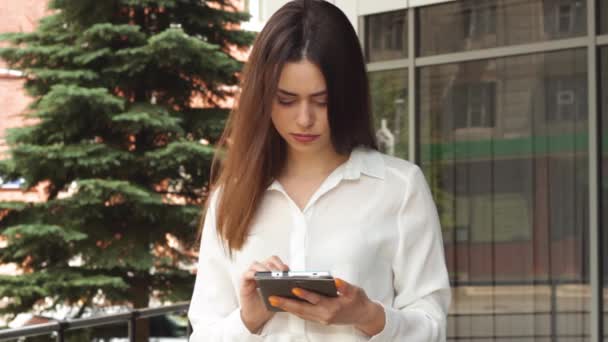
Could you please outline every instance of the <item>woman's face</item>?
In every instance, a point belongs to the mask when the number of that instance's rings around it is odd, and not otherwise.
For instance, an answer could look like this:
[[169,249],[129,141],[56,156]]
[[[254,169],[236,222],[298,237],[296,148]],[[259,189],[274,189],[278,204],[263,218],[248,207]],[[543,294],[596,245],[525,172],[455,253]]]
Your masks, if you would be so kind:
[[334,152],[334,148],[331,142],[331,135],[328,120],[327,102],[328,98],[325,80],[323,75],[317,66],[306,60],[298,62],[288,63],[284,66],[279,79],[277,92],[274,99],[271,116],[274,126],[283,139],[287,142],[289,152],[302,153],[319,152],[323,153]]

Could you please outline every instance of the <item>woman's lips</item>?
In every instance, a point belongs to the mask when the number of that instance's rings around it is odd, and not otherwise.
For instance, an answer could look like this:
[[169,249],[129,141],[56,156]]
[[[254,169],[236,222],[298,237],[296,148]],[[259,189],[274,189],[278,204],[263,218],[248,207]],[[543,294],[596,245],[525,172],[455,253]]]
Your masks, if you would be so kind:
[[292,137],[299,142],[306,143],[311,142],[317,139],[320,135],[300,134],[295,134],[291,133]]

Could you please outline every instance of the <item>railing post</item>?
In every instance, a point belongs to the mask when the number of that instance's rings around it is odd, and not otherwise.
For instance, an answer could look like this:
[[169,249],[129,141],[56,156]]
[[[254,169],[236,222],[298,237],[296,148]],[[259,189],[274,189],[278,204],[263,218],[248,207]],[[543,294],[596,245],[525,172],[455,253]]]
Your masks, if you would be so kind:
[[129,337],[129,341],[131,342],[135,342],[136,340],[136,323],[139,312],[136,310],[132,310],[131,313],[129,320],[128,326],[129,332],[128,331]]
[[551,288],[550,297],[550,327],[551,341],[557,341],[557,314],[558,310],[557,305],[558,307],[557,298],[557,285],[553,279],[550,282],[550,290]]
[[58,321],[58,329],[56,338],[56,342],[64,342],[65,340],[64,332],[66,324],[66,323],[62,321]]

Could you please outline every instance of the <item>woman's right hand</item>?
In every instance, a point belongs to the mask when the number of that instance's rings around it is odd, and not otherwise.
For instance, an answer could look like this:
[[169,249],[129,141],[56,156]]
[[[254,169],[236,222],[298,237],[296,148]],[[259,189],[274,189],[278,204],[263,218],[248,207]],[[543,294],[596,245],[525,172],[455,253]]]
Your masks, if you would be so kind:
[[255,334],[275,313],[267,310],[261,297],[258,295],[254,278],[255,272],[276,271],[288,271],[289,267],[283,263],[281,259],[275,255],[262,262],[254,261],[244,274],[242,278],[240,291],[241,313],[241,318],[246,327]]

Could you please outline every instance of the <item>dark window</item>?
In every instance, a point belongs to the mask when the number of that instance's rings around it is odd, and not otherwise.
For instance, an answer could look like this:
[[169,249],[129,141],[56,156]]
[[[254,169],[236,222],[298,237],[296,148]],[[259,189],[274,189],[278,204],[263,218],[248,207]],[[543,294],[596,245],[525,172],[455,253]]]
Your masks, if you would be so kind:
[[572,5],[568,4],[558,5],[557,9],[558,13],[557,12],[558,33],[568,33],[572,32],[574,24],[574,11]]
[[494,82],[482,82],[474,84],[463,84],[455,86],[453,97],[454,128],[490,127],[494,127],[496,86]]
[[557,1],[544,2],[545,14],[545,30],[548,37],[552,39],[567,38],[583,35],[586,33],[586,3],[582,0],[561,0]]
[[365,50],[367,60],[371,62],[407,58],[407,11],[398,11],[372,15],[365,17]]
[[573,78],[552,78],[546,80],[546,94],[545,98],[546,102],[546,115],[548,123],[555,122],[585,120],[587,116],[587,96],[585,83],[587,79]]
[[464,36],[467,38],[474,38],[483,37],[484,35],[495,34],[496,32],[496,5],[477,4],[463,10]]

